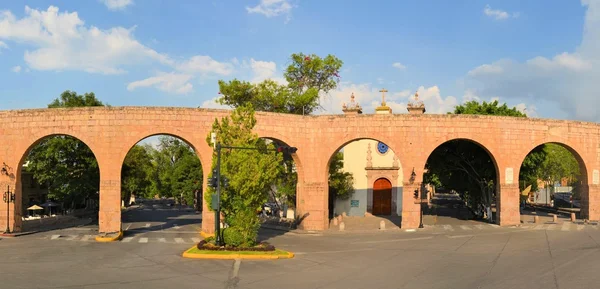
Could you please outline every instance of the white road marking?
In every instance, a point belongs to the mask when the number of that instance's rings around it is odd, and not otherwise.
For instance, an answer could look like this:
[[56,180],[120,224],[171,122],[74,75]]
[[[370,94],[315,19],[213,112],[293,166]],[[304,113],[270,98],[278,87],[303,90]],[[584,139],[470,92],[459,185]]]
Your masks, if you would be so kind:
[[584,225],[577,225],[577,230],[579,231],[584,229]]
[[158,238],[158,242],[165,243],[166,243],[166,238]]
[[471,237],[474,235],[452,235],[450,236],[446,236],[449,238],[458,238],[467,237]]
[[476,228],[482,230],[484,229],[484,226],[482,225],[475,225]]
[[550,224],[547,228],[547,230],[551,230],[550,231],[555,229],[557,226],[554,224]]
[[140,238],[139,240],[139,243],[148,243],[148,238],[142,237],[144,238]]
[[152,225],[150,223],[146,223],[145,226],[147,228],[148,228]]
[[135,238],[133,237],[126,237],[122,239],[122,242],[129,242],[133,240]]
[[593,225],[591,226],[594,230],[598,230],[598,225]]
[[175,229],[179,229],[182,227],[180,227],[176,224],[174,224],[173,227]]
[[543,230],[544,229],[544,225],[537,225],[535,228],[535,230]]
[[451,225],[443,225],[444,230],[454,231],[454,230]]
[[379,243],[398,242],[405,241],[424,240],[433,238],[433,236],[431,236],[429,237],[410,238],[404,239],[396,239],[388,240],[374,241],[370,241],[354,242],[350,244],[362,244]]
[[94,236],[92,235],[86,235],[82,237],[81,241],[87,241]]
[[202,240],[200,238],[191,238],[194,243],[198,243]]
[[467,226],[463,225],[459,226],[462,228],[460,229],[467,230],[473,230]]
[[60,235],[52,235],[50,239],[53,240],[60,238]]
[[69,238],[66,240],[71,241],[72,241],[76,239],[78,236],[79,235],[69,235]]
[[570,224],[565,222],[565,224],[564,222],[561,228],[561,231],[569,231],[570,229]]
[[130,224],[132,223],[128,224],[125,230],[126,231],[130,228],[132,224]]
[[185,241],[181,238],[175,238],[175,242],[178,243],[185,243]]

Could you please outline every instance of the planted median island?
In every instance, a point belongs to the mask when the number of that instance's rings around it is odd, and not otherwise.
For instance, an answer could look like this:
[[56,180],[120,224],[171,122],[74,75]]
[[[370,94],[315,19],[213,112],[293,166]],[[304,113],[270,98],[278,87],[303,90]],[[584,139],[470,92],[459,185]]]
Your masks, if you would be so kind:
[[195,246],[184,252],[183,256],[189,258],[206,258],[230,259],[239,258],[268,259],[291,258],[293,254],[276,248],[268,243],[258,241],[258,233],[260,226],[260,219],[257,212],[269,197],[269,191],[273,185],[277,183],[284,169],[282,148],[278,149],[272,144],[252,133],[252,129],[256,123],[253,106],[249,104],[235,108],[230,115],[214,122],[212,132],[206,139],[212,147],[216,141],[217,147],[213,156],[212,175],[209,179],[208,191],[204,195],[206,201],[210,206],[212,211],[220,212],[217,216],[216,224],[220,223],[219,219],[223,218],[224,228],[215,227],[217,234],[204,239]]

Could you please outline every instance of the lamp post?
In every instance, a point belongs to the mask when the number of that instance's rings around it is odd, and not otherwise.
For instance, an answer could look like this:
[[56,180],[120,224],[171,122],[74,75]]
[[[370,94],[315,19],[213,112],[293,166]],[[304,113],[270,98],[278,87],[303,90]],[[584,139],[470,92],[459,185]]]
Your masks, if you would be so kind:
[[[257,150],[262,150],[255,147],[246,147],[224,146],[217,142],[216,141],[216,134],[213,139],[216,143],[215,147],[217,154],[217,163],[216,167],[213,171],[213,176],[209,180],[209,186],[210,186],[216,189],[216,193],[212,197],[211,207],[215,210],[215,239],[216,245],[220,246],[223,245],[223,242],[220,230],[220,203],[221,183],[221,179],[223,179],[225,188],[228,186],[228,179],[225,177],[221,177],[221,151],[223,148],[230,149]],[[291,153],[295,153],[298,149],[294,147],[282,146],[278,146],[275,150],[271,150],[267,149],[267,151],[286,152]]]
[[10,234],[9,220],[10,213],[9,215],[9,209],[10,203],[15,201],[15,194],[10,192],[10,185],[7,186],[7,191],[4,193],[3,197],[3,201],[7,203],[7,220],[5,233],[8,234]]

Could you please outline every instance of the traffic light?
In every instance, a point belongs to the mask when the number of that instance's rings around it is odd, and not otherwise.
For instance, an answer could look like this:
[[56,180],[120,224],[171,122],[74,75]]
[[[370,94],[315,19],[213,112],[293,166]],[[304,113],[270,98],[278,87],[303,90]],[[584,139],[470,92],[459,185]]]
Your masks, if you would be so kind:
[[296,153],[297,149],[296,147],[282,146],[278,146],[277,148],[277,152],[282,152],[290,154]]
[[229,186],[229,182],[228,178],[224,177],[222,177],[223,181],[223,187],[226,188]]
[[419,198],[419,191],[417,188],[414,192],[414,198],[417,199]]

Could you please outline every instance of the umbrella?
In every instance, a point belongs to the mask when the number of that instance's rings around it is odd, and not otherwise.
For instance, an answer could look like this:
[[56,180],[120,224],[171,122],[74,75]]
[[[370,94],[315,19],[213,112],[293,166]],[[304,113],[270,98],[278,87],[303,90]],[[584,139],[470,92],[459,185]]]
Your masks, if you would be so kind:
[[28,208],[26,209],[29,210],[43,210],[43,208],[37,205],[34,205]]
[[58,204],[51,201],[48,201],[46,202],[40,206],[44,207],[54,207],[59,206]]

